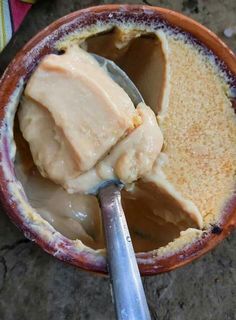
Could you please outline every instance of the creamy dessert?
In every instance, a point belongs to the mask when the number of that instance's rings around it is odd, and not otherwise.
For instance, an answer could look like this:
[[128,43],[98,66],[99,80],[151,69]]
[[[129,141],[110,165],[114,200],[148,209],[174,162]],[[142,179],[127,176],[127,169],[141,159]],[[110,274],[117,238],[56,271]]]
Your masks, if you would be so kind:
[[[220,222],[223,210],[235,190],[236,148],[236,120],[230,100],[230,82],[211,57],[206,55],[202,48],[188,39],[185,35],[173,33],[168,29],[160,30],[120,25],[116,28],[104,30],[95,29],[68,38],[58,44],[58,49],[66,51],[61,55],[49,55],[42,60],[27,84],[18,114],[20,129],[15,124],[15,134],[17,146],[16,173],[33,208],[57,230],[71,239],[79,239],[87,246],[94,249],[104,248],[99,208],[96,198],[87,192],[104,180],[117,178],[122,180],[126,186],[122,193],[122,200],[136,252],[158,249],[156,254],[175,251],[199,238],[205,230]],[[121,90],[85,51],[93,52],[114,60],[129,76],[140,90],[146,104],[134,106],[125,91]]]
[[44,58],[30,79],[25,90],[25,99],[20,110],[19,117],[20,125],[25,139],[29,142],[34,161],[42,175],[64,185],[71,179],[92,168],[117,142],[128,131],[133,129],[138,118],[134,105],[124,90],[117,85],[106,73],[94,58],[77,46],[69,49],[63,56],[49,55]]

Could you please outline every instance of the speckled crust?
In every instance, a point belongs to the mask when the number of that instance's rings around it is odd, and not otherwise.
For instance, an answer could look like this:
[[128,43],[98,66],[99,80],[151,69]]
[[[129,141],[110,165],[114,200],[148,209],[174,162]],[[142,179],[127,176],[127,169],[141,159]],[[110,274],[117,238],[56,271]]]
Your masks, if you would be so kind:
[[[97,27],[108,28],[121,23],[138,23],[139,28],[151,28],[155,30],[166,26],[166,20],[172,25],[181,27],[186,31],[197,37],[198,40],[192,40],[199,43],[201,41],[214,52],[217,56],[225,61],[221,66],[231,78],[232,85],[236,85],[236,62],[232,52],[212,33],[202,26],[188,18],[169,10],[142,6],[130,6],[104,6],[87,9],[73,13],[55,22],[32,39],[19,53],[7,69],[0,83],[1,148],[0,152],[1,160],[0,172],[1,190],[1,199],[7,212],[15,224],[24,232],[25,236],[36,242],[46,251],[60,259],[87,270],[103,273],[106,273],[106,263],[104,255],[101,251],[93,251],[82,245],[80,241],[70,241],[57,232],[44,220],[36,212],[32,213],[32,209],[26,201],[23,191],[15,179],[13,163],[14,150],[10,148],[12,141],[12,121],[23,85],[41,57],[48,53],[55,52],[58,47],[58,41],[63,39],[67,35],[77,32],[90,33],[97,31]],[[158,251],[137,254],[139,266],[142,274],[147,275],[168,271],[185,264],[200,256],[212,248],[227,235],[236,226],[236,197],[234,197],[225,209],[222,218],[221,225],[205,232],[197,232],[193,242],[189,243],[189,235],[184,233],[185,240],[177,252],[157,250]]]

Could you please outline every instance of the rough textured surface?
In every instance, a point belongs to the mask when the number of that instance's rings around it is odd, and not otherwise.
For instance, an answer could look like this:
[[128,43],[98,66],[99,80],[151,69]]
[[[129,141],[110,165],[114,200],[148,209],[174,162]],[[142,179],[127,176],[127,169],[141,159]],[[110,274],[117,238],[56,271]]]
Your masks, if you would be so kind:
[[[34,244],[23,238],[22,234],[13,226],[1,209],[0,218],[0,320],[68,320],[87,319],[98,320],[115,319],[110,293],[109,282],[106,278],[98,277],[79,270],[60,262],[46,254]],[[234,233],[215,250],[203,258],[186,267],[167,274],[143,279],[153,319],[166,320],[231,320],[236,319],[236,234]],[[103,3],[124,3],[124,1],[56,0],[44,0],[34,6],[18,33],[0,56],[0,73],[2,73],[7,64],[23,44],[27,41],[38,31],[54,20],[72,11],[91,5],[95,5]],[[223,1],[185,0],[172,1],[164,0],[160,1],[148,0],[141,1],[125,1],[129,3],[137,3],[163,6],[180,11],[194,18],[207,26],[222,37],[232,49],[236,51],[236,37],[228,40],[223,37],[223,30],[227,27],[235,24],[236,1],[232,0]]]

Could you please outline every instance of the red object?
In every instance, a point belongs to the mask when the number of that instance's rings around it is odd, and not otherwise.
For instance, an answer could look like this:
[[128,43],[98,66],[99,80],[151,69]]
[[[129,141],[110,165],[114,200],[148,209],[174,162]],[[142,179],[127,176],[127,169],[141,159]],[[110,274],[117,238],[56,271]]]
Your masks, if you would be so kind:
[[24,3],[19,0],[10,0],[10,4],[12,16],[14,31],[14,32],[17,31],[24,18],[28,12],[31,7],[31,4]]

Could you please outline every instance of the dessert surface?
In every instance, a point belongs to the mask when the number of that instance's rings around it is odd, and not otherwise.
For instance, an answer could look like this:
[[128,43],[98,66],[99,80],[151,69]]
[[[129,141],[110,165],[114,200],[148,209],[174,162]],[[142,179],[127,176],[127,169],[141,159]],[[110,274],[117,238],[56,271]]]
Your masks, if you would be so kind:
[[[24,176],[22,183],[30,202],[34,209],[60,232],[71,239],[80,239],[84,245],[94,249],[100,249],[104,247],[101,229],[100,212],[97,205],[93,212],[95,198],[87,194],[105,180],[120,179],[126,186],[122,198],[136,252],[155,250],[164,254],[176,251],[183,246],[187,246],[201,236],[201,230],[211,228],[211,224],[220,223],[225,207],[235,191],[236,149],[236,118],[230,101],[231,95],[230,81],[208,53],[190,39],[187,35],[173,33],[169,28],[152,31],[152,27],[121,24],[111,28],[109,24],[87,32],[85,37],[82,32],[66,38],[58,44],[58,49],[65,51],[62,55],[51,54],[43,58],[36,70],[28,81],[18,114],[20,128],[24,138],[28,141],[34,162],[42,176],[62,186],[66,191],[57,192],[58,187],[51,184],[53,196],[44,192],[49,181],[40,178],[32,162],[30,168],[22,162],[20,146],[16,146],[19,154],[16,164],[19,177]],[[127,94],[108,75],[98,64],[96,60],[86,51],[99,54],[115,61],[128,75],[138,88],[152,109],[144,105],[134,106]],[[52,202],[58,204],[64,194],[65,202],[64,211],[52,206]],[[70,193],[80,193],[80,199],[76,202]],[[15,137],[21,134],[16,132]]]
[[[185,34],[172,32],[169,28],[152,31],[151,27],[119,25],[111,28],[108,24],[105,28],[101,26],[84,36],[83,32],[67,37],[57,45],[64,52],[60,55],[52,54],[43,58],[27,84],[18,114],[20,129],[30,148],[34,163],[25,165],[21,160],[21,151],[19,145],[17,168],[19,177],[23,176],[23,185],[32,207],[59,231],[71,239],[81,240],[84,245],[94,249],[104,248],[99,208],[95,198],[89,194],[98,184],[111,179],[120,179],[125,185],[122,200],[136,252],[155,250],[163,254],[178,251],[181,247],[189,245],[200,237],[202,230],[211,228],[211,224],[220,224],[224,211],[235,190],[236,146],[236,118],[230,100],[232,94],[229,80],[214,60],[212,56]],[[95,53],[113,60],[125,71],[138,88],[150,107],[143,104],[134,106],[127,94],[114,82],[92,56],[86,51]],[[66,191],[51,183],[47,179],[61,185]],[[47,190],[49,183],[52,194],[40,191]],[[57,206],[64,198],[64,205]],[[38,174],[36,166],[44,179]],[[16,131],[15,136],[21,135]]]

